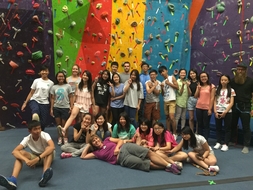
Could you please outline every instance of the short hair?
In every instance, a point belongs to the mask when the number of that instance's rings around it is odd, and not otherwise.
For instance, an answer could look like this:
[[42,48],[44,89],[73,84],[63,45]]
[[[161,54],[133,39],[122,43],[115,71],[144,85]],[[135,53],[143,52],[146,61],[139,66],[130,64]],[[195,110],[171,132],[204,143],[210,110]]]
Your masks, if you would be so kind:
[[125,64],[129,64],[130,67],[130,62],[127,61],[123,63],[123,67]]
[[49,69],[46,65],[42,65],[44,66],[41,66],[40,71],[49,70]]
[[114,61],[112,62],[111,63],[111,67],[114,65],[118,67],[119,66],[118,62]]
[[158,73],[155,69],[151,69],[153,70],[150,70],[149,74],[153,73],[158,74]]
[[160,66],[158,69],[158,71],[160,74],[165,70],[167,70],[167,67],[163,66]]
[[28,129],[31,130],[36,127],[39,126],[41,126],[41,123],[40,122],[36,120],[33,120],[29,122],[28,125]]
[[147,65],[149,68],[149,64],[147,62],[143,61],[142,60],[141,67],[145,65]]

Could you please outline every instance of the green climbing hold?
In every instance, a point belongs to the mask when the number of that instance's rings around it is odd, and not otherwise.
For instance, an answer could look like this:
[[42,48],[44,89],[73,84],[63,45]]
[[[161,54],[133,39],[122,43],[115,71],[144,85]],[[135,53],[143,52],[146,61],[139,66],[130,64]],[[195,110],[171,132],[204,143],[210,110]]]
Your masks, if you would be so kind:
[[43,54],[42,51],[35,51],[37,52],[33,52],[31,57],[32,57],[33,60],[37,60],[43,58]]

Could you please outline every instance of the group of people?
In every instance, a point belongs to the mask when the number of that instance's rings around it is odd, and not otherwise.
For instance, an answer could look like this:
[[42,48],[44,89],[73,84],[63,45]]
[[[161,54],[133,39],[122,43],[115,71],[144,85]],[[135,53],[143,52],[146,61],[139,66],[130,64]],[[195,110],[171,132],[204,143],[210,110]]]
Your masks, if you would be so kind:
[[[248,153],[251,138],[250,123],[250,118],[253,114],[251,107],[253,96],[253,80],[247,76],[247,66],[243,64],[238,64],[235,76],[231,81],[228,75],[221,75],[217,87],[210,82],[208,73],[203,71],[199,74],[192,68],[187,75],[186,69],[180,69],[178,73],[178,79],[173,75],[169,75],[166,66],[161,66],[156,70],[149,70],[149,64],[143,61],[141,65],[142,73],[135,69],[130,71],[130,62],[123,63],[124,73],[117,72],[119,66],[117,62],[111,62],[111,72],[107,70],[101,71],[100,76],[92,80],[92,74],[87,70],[82,72],[78,65],[72,66],[72,74],[69,78],[60,70],[56,75],[55,84],[48,78],[49,70],[44,65],[40,72],[41,78],[35,79],[32,85],[31,90],[22,106],[22,112],[28,104],[32,113],[32,122],[28,126],[30,134],[26,139],[27,143],[22,142],[13,152],[16,159],[12,176],[8,179],[0,174],[0,184],[10,189],[15,189],[17,176],[24,161],[31,168],[43,160],[44,164],[42,180],[38,184],[43,187],[53,175],[50,165],[54,156],[54,145],[50,135],[44,132],[48,118],[48,113],[55,118],[58,131],[58,143],[62,149],[61,158],[78,157],[85,159],[97,158],[113,164],[119,164],[126,167],[149,171],[149,169],[164,169],[175,174],[180,174],[182,167],[181,161],[187,160],[193,162],[210,171],[218,172],[220,167],[216,166],[217,160],[212,149],[208,144],[210,119],[213,112],[215,114],[217,142],[214,148],[227,152],[229,142],[235,142],[238,119],[241,118],[244,136],[244,144],[243,153]],[[160,108],[160,97],[161,93],[163,97],[163,105],[166,118],[166,127],[159,121],[161,117]],[[178,145],[177,140],[177,127],[180,121],[182,139]],[[68,140],[68,130],[69,126],[73,126],[73,137],[71,141]],[[180,150],[183,148],[187,150],[189,145],[194,150],[188,154]],[[224,120],[225,140],[222,144],[222,126]],[[22,150],[27,146],[32,150],[32,155]],[[189,128],[186,124],[186,113],[187,109],[189,114]],[[196,113],[197,127],[195,132],[194,113]],[[163,77],[163,81],[157,80],[158,73]],[[38,139],[42,139],[48,146],[42,145]],[[135,118],[138,114],[138,122]]]

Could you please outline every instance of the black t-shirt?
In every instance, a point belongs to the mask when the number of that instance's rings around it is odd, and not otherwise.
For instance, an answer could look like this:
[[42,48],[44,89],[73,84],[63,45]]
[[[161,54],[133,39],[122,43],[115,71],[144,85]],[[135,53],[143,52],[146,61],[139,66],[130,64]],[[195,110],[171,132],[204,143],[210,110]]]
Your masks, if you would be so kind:
[[[81,135],[77,141],[76,142],[73,138],[71,142],[81,143],[85,143],[86,141],[86,132],[83,131]],[[75,129],[79,132],[81,129],[81,123],[78,123],[73,126],[74,128]]]
[[97,81],[96,86],[94,90],[94,96],[96,105],[103,106],[107,107],[106,106],[108,105],[109,95],[110,91],[109,93],[109,85],[107,84],[102,84],[98,82]]
[[198,83],[197,85],[198,81],[192,82],[192,80],[189,86],[189,87],[191,91],[191,96],[194,96],[195,93],[197,88]]
[[253,88],[253,79],[252,79],[249,77],[247,77],[245,83],[243,84],[236,84],[234,80],[235,79],[232,79],[230,85],[231,83],[231,89],[232,87],[235,91],[236,95],[234,98],[235,103],[241,102],[246,103],[250,103],[252,98]]

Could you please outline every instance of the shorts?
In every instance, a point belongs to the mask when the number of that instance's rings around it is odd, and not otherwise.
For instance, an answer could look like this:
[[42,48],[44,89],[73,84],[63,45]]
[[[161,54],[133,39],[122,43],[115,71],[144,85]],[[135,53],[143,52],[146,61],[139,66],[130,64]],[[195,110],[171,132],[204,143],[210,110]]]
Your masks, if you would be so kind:
[[89,108],[88,110],[83,107],[83,105],[76,103],[74,103],[74,107],[75,106],[79,108],[79,112],[84,113],[89,113]]
[[150,169],[150,160],[146,157],[149,151],[149,149],[138,145],[133,143],[126,143],[122,145],[118,158],[118,164],[120,164],[122,166],[129,168],[136,169],[144,171],[149,171]]
[[165,115],[174,114],[175,113],[176,105],[176,100],[172,100],[174,101],[170,101],[164,102],[164,109]]
[[[39,156],[40,155],[38,155],[31,153],[30,154],[30,160],[32,160]],[[35,165],[38,166],[39,166],[43,165],[44,161],[44,158],[40,158],[42,159]],[[55,157],[55,149],[53,152],[53,161]]]
[[66,121],[67,121],[68,117],[69,119],[69,115],[70,111],[69,113],[70,109],[68,108],[60,108],[54,107],[53,109],[53,113],[55,118],[60,118]]
[[187,110],[195,110],[196,105],[197,101],[197,98],[193,97],[195,96],[191,96],[188,98],[187,105]]
[[151,103],[145,103],[144,114],[146,119],[147,118],[149,120],[151,120],[151,118],[154,120],[159,120],[160,118],[160,103],[158,102],[153,102]]
[[103,104],[95,103],[95,105],[101,108],[107,108],[107,104]]

